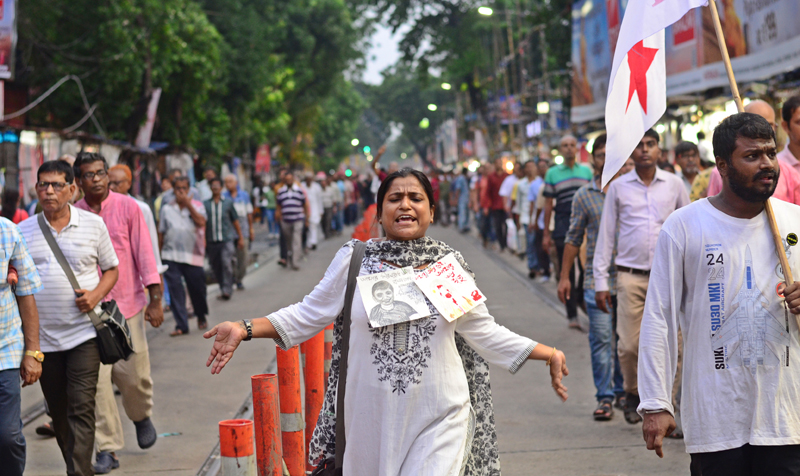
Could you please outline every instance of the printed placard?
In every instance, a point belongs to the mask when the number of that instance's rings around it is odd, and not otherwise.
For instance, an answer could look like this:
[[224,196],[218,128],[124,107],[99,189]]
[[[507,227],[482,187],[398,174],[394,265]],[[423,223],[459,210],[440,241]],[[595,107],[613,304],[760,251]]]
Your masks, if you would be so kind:
[[390,271],[357,277],[360,293],[371,325],[376,328],[410,321],[429,316],[431,314],[424,296],[414,281],[414,270],[411,266]]
[[478,288],[473,278],[460,264],[452,252],[442,259],[430,266],[424,271],[416,276],[415,282],[444,318],[451,322],[468,312],[487,299]]

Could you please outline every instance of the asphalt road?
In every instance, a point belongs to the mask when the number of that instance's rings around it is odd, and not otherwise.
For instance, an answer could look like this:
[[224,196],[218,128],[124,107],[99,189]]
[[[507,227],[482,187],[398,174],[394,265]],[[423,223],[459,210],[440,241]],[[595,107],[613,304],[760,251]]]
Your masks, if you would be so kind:
[[[564,383],[569,387],[569,400],[562,404],[551,389],[547,369],[539,362],[529,362],[515,375],[494,367],[491,377],[503,475],[688,475],[689,459],[681,440],[667,440],[663,460],[645,449],[639,425],[628,425],[619,411],[610,422],[594,422],[591,415],[595,405],[587,335],[568,327],[563,311],[555,298],[555,283],[540,285],[526,279],[524,263],[510,255],[484,250],[473,236],[460,234],[451,228],[433,227],[429,233],[461,251],[477,275],[478,285],[488,297],[487,305],[498,321],[514,331],[565,351],[570,372]],[[161,437],[154,447],[146,451],[137,448],[133,424],[122,414],[127,448],[118,453],[122,465],[112,475],[156,474],[195,475],[204,466],[218,441],[218,421],[233,417],[250,393],[250,376],[264,372],[276,355],[272,341],[255,341],[243,344],[221,375],[212,376],[205,365],[210,346],[193,327],[189,336],[170,338],[174,322],[169,315],[162,328],[149,330],[152,371],[155,387],[154,423]],[[222,302],[209,295],[210,323],[260,316],[301,299],[320,280],[330,260],[346,238],[340,237],[323,242],[294,273],[279,267],[272,260],[245,277],[246,291],[236,292],[230,302]],[[26,426],[28,457],[26,475],[64,475],[64,464],[55,440],[35,436],[34,427],[47,420],[42,416]],[[41,400],[39,385],[23,390],[23,411]]]

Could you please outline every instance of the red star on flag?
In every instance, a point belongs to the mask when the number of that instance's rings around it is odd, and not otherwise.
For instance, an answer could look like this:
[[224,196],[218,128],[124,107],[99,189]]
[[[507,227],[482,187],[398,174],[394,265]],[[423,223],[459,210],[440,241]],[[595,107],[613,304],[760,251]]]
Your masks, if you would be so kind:
[[636,92],[641,106],[645,114],[647,114],[647,81],[646,74],[652,63],[658,50],[657,48],[648,48],[643,46],[643,41],[638,41],[628,53],[627,60],[630,71],[630,77],[628,97],[626,108],[626,114],[634,93]]

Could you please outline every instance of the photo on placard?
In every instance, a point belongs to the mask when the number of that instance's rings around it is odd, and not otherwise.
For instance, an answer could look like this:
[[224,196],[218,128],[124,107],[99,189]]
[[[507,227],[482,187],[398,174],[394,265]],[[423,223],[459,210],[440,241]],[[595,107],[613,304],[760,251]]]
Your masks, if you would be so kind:
[[358,277],[359,290],[370,324],[375,328],[406,322],[429,316],[430,312],[424,296],[415,283],[413,268],[409,267],[381,273]]

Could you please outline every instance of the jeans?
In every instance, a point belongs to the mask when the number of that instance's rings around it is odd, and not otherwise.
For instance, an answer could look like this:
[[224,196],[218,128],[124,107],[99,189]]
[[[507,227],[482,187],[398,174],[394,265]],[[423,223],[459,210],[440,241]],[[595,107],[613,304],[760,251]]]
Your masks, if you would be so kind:
[[357,223],[358,215],[358,206],[355,202],[345,207],[345,225],[353,225]]
[[[576,259],[574,263],[567,263],[561,262],[561,266],[570,266],[569,278],[571,289],[570,298],[565,305],[568,319],[571,320],[577,318],[578,303],[580,298],[579,293],[579,286],[577,286],[574,264],[577,263],[581,275],[583,271],[580,260]],[[558,259],[563,261],[563,256],[565,245],[564,237],[554,239],[556,246]]]
[[543,249],[543,230],[537,229],[535,232],[534,248],[538,256],[538,265],[543,275],[543,276],[551,277],[550,262],[550,256],[548,250]]
[[461,200],[458,204],[458,227],[460,231],[465,231],[470,228],[469,219],[470,221],[469,208],[469,200]]
[[499,209],[497,210],[491,210],[490,213],[491,220],[495,234],[499,243],[500,249],[502,252],[507,246],[507,227],[506,223],[507,215],[505,210]]
[[613,400],[616,395],[624,394],[623,385],[623,379],[616,349],[617,338],[616,329],[616,297],[612,295],[612,313],[605,313],[597,307],[595,299],[595,291],[591,289],[585,289],[584,296],[590,325],[588,337],[590,346],[593,378],[596,389],[596,398],[598,402],[605,400]]
[[164,274],[164,278],[169,284],[172,294],[172,302],[171,309],[176,322],[176,329],[185,333],[189,333],[188,322],[188,312],[186,308],[186,296],[181,277],[185,279],[187,289],[199,324],[205,323],[208,310],[206,295],[205,273],[202,266],[195,266],[168,260],[164,260],[164,264],[168,264],[169,268]]
[[538,251],[535,243],[536,239],[536,233],[532,230],[525,224],[520,224],[525,228],[526,242],[526,251],[528,270],[537,270],[539,266]]
[[92,457],[95,441],[96,395],[100,364],[100,359],[95,339],[91,339],[67,351],[49,352],[42,364],[41,388],[47,403],[53,423],[53,428],[66,465],[66,473],[70,476],[93,476]]
[[26,442],[22,432],[21,407],[20,368],[13,368],[0,371],[0,466],[4,475],[13,476],[23,476],[26,459]]
[[279,229],[275,217],[276,210],[273,207],[272,209],[266,208],[265,210],[265,214],[268,225],[268,232],[271,234],[279,234]]

